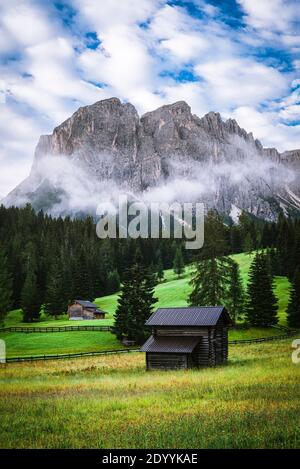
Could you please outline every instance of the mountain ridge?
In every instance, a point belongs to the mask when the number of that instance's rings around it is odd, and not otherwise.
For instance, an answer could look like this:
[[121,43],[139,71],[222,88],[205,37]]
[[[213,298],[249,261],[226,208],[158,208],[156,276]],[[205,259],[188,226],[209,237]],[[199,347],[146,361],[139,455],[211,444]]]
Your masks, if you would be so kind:
[[[37,145],[30,175],[4,199],[4,205],[21,205],[29,201],[36,207],[55,214],[75,214],[84,207],[75,207],[70,183],[63,179],[64,170],[73,173],[78,186],[86,178],[96,194],[102,185],[115,191],[123,190],[138,194],[158,193],[158,187],[163,199],[172,199],[169,193],[173,191],[173,198],[179,200],[183,197],[205,202],[209,206],[227,214],[235,207],[266,219],[275,219],[281,209],[288,213],[300,210],[299,189],[300,149],[280,153],[274,148],[264,148],[260,142],[239,126],[236,120],[230,118],[224,121],[219,113],[209,112],[201,118],[191,112],[190,106],[184,101],[168,104],[139,116],[134,106],[129,103],[123,103],[117,98],[109,98],[78,109],[72,116],[56,127],[50,135],[42,135]],[[47,181],[49,195],[51,200],[51,186],[55,195],[53,204],[43,204],[37,190],[43,181]],[[182,181],[191,189],[177,195],[174,186]],[[58,175],[56,165],[65,165]],[[88,195],[86,199],[91,199],[91,193],[81,190]],[[90,203],[88,211],[96,209]],[[77,173],[84,172],[79,178]],[[60,198],[65,199],[61,204]]]

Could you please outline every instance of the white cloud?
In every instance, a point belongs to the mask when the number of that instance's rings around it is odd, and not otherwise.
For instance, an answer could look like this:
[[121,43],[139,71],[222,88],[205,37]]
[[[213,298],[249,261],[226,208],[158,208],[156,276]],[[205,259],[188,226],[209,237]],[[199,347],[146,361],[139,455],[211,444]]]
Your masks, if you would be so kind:
[[0,104],[0,133],[1,137],[0,150],[0,163],[1,167],[0,176],[0,197],[6,195],[9,191],[13,189],[15,185],[26,177],[29,173],[32,162],[32,158],[35,146],[43,129],[35,120],[29,117],[22,116],[8,107],[6,104]]
[[191,107],[192,112],[198,115],[198,116],[202,116],[211,110],[205,96],[205,90],[199,83],[193,82],[189,82],[185,83],[181,83],[176,85],[166,86],[163,87],[164,99],[165,102],[172,103],[178,101],[186,101]]
[[290,25],[296,22],[300,15],[300,8],[298,0],[237,0],[245,10],[247,20],[249,25],[259,29],[269,29],[274,32],[278,31],[281,32],[285,32],[289,30]]
[[[202,0],[194,2],[205,17],[192,17],[185,8],[168,4],[163,0],[107,0],[100,2],[93,0],[69,0],[68,4],[76,10],[70,28],[66,27],[52,3],[39,0],[4,0],[0,6],[0,58],[5,57],[4,66],[0,66],[0,74],[9,92],[6,106],[0,105],[0,111],[5,117],[0,118],[1,164],[5,168],[20,161],[20,168],[30,167],[34,146],[40,132],[49,132],[80,106],[113,96],[133,103],[141,114],[165,104],[181,100],[186,100],[194,112],[201,116],[211,110],[233,115],[243,127],[252,132],[266,145],[277,146],[282,149],[300,146],[298,135],[299,126],[288,126],[283,123],[294,123],[299,118],[299,92],[292,88],[297,86],[297,76],[273,67],[264,58],[256,59],[254,53],[267,41],[277,44],[294,54],[294,68],[299,70],[299,61],[296,53],[299,46],[299,35],[295,28],[300,3],[293,0],[238,0],[244,11],[248,29],[236,30],[223,23],[218,16],[219,9]],[[22,171],[3,171],[7,179],[5,187],[11,189],[19,180]],[[86,32],[95,32],[101,42],[96,50],[86,48]],[[185,67],[196,76],[196,81],[180,82],[174,78]],[[101,89],[97,84],[105,84]]]
[[53,26],[49,22],[47,16],[44,11],[31,3],[32,2],[23,1],[19,2],[6,2],[9,6],[4,11],[1,16],[1,22],[9,33],[14,37],[16,41],[20,43],[24,46],[29,46],[49,39],[52,35]]
[[204,79],[211,94],[211,100],[223,107],[226,106],[231,107],[239,105],[256,105],[263,101],[277,97],[287,90],[288,80],[281,73],[272,67],[268,67],[251,59],[239,57],[234,57],[221,60],[211,60],[205,63],[201,63],[195,67],[196,72]]
[[236,119],[240,126],[249,132],[253,132],[255,138],[257,138],[263,142],[266,147],[275,147],[280,151],[291,150],[296,148],[300,148],[300,125],[291,126],[285,125],[279,122],[277,112],[258,112],[255,108],[248,106],[237,107],[234,112],[226,115],[226,117],[232,117]]

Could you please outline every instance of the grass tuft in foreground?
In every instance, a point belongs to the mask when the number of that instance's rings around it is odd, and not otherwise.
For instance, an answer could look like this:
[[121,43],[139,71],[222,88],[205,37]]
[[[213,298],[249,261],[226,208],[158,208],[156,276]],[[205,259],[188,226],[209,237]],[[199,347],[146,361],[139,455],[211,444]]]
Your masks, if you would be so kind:
[[238,448],[297,448],[300,444],[300,366],[291,362],[291,339],[274,343],[230,347],[229,365],[212,369],[159,372],[145,372],[144,354],[136,353],[126,356],[97,357],[73,360],[15,364],[1,367],[0,409],[1,416],[0,446],[18,448]]

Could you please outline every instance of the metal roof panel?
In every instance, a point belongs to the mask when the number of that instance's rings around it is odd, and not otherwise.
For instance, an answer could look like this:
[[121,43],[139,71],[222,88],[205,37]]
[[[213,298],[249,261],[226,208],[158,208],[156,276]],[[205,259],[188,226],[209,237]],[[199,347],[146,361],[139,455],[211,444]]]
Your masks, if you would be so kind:
[[145,352],[173,353],[191,353],[201,339],[198,337],[154,337],[152,334],[145,343],[140,349],[140,351]]
[[214,306],[212,307],[189,307],[167,308],[158,308],[149,318],[146,323],[147,326],[212,326],[216,325],[223,311],[226,313],[226,321],[230,324],[230,318],[224,306]]

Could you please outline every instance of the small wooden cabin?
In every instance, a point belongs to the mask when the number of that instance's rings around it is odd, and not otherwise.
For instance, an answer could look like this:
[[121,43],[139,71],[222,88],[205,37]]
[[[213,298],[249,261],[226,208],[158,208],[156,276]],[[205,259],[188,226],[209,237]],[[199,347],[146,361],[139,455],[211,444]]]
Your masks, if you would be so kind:
[[69,305],[68,310],[69,320],[75,320],[98,319],[105,319],[105,315],[106,313],[98,308],[97,305],[89,301],[79,300],[75,300],[73,304]]
[[232,323],[225,306],[217,306],[215,307],[191,307],[169,308],[159,308],[156,312],[151,315],[145,325],[152,327],[152,334],[140,350],[146,353],[146,366],[148,370],[155,369],[169,369],[199,367],[209,366],[212,367],[226,362],[228,355],[228,326]]

